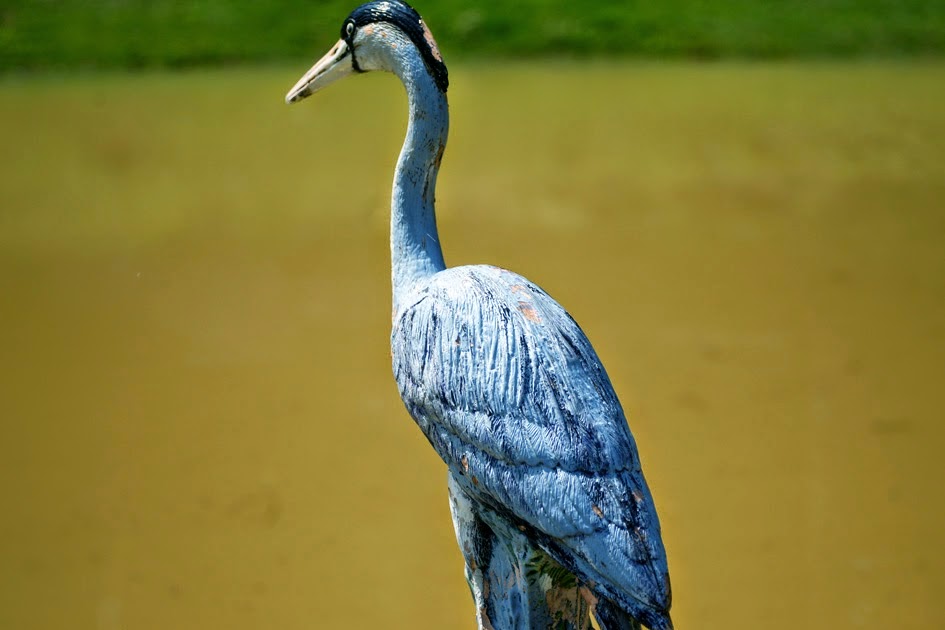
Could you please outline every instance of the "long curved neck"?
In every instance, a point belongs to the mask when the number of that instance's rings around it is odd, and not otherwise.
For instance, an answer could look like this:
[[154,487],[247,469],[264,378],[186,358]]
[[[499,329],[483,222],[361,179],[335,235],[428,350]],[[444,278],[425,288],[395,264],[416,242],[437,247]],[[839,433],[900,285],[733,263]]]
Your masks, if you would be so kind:
[[412,46],[407,46],[395,72],[405,85],[409,103],[409,121],[406,136],[397,165],[393,184],[391,208],[391,245],[393,306],[395,314],[405,305],[404,300],[417,283],[444,269],[445,265],[437,231],[434,204],[436,177],[447,139],[449,119],[446,95],[439,90],[420,56]]

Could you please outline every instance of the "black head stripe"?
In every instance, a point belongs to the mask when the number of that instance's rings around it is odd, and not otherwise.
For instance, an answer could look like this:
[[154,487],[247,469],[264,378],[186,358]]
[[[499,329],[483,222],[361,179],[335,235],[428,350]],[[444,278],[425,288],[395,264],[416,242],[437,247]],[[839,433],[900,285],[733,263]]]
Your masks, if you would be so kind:
[[359,73],[363,73],[364,71],[360,66],[354,53],[354,49],[352,48],[351,56],[352,58],[352,66],[355,71]]
[[446,66],[435,47],[436,46],[425,27],[419,14],[408,4],[399,0],[384,0],[366,3],[355,9],[343,23],[340,35],[348,44],[351,51],[354,69],[360,71],[354,52],[352,37],[347,34],[347,27],[350,22],[357,28],[373,23],[386,22],[398,27],[409,37],[421,54],[439,89],[445,93],[448,87],[448,74]]
[[352,62],[352,66],[355,71],[359,73],[363,73],[364,71],[360,66],[357,60],[355,49],[352,41],[348,41],[348,46],[349,52],[351,56]]

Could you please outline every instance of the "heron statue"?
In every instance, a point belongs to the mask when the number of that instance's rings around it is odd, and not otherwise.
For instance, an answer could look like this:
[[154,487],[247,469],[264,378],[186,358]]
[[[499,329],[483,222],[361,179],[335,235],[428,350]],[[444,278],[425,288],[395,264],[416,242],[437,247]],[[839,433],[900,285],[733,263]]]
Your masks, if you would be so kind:
[[405,407],[448,468],[450,506],[457,539],[465,561],[465,575],[475,601],[478,626],[485,629],[590,628],[592,615],[602,630],[671,629],[671,589],[658,517],[624,413],[604,368],[581,328],[554,299],[532,282],[508,270],[482,265],[446,268],[434,216],[435,184],[448,132],[447,69],[431,32],[414,8],[398,0],[363,3],[342,22],[339,41],[288,91],[286,102],[296,102],[350,74],[379,70],[395,73],[407,89],[409,125],[394,176],[391,206],[391,249],[393,309],[391,343],[393,370]]

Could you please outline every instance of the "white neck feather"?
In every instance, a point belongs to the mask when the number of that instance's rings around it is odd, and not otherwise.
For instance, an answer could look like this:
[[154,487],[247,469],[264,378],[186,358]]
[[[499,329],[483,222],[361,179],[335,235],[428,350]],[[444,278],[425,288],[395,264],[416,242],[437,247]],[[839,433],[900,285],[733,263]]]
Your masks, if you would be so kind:
[[409,103],[409,121],[406,136],[396,168],[392,192],[391,213],[391,245],[393,305],[395,315],[405,305],[404,300],[417,283],[444,269],[445,265],[437,231],[434,204],[436,177],[447,139],[449,120],[447,99],[444,93],[439,90],[417,50],[408,40],[404,45],[398,46],[392,69],[405,85]]

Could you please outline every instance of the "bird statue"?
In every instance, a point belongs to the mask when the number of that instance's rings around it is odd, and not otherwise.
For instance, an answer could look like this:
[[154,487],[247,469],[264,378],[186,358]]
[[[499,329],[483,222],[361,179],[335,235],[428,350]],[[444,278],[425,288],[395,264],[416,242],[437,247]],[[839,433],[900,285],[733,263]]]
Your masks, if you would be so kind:
[[435,185],[448,134],[447,69],[434,38],[419,14],[404,1],[386,0],[359,5],[342,23],[339,41],[287,92],[286,103],[296,102],[350,74],[379,70],[395,73],[407,89],[409,124],[394,175],[391,205],[391,250],[393,305],[391,344],[393,370],[405,407],[447,467],[451,511],[480,628],[498,630],[553,627],[590,628],[590,614],[602,630],[671,629],[671,589],[658,517],[624,413],[604,368],[581,328],[552,297],[524,277],[494,266],[445,267],[434,212]]

